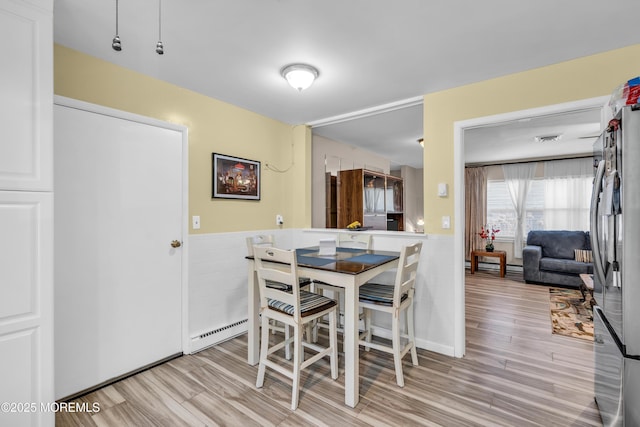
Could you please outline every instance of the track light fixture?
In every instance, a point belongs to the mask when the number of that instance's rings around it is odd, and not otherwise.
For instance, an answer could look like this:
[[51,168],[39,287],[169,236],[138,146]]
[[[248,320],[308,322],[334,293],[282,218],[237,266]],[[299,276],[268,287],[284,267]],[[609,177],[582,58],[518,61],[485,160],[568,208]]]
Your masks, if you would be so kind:
[[160,40],[162,39],[161,34],[161,16],[162,4],[162,0],[159,0],[158,24],[159,32],[158,41],[156,45],[156,53],[160,55],[164,54],[163,42]]
[[121,51],[122,47],[121,45],[121,41],[119,37],[118,24],[118,14],[119,16],[118,9],[119,2],[120,1],[116,0],[116,28],[115,35],[112,41],[112,48],[116,51]]

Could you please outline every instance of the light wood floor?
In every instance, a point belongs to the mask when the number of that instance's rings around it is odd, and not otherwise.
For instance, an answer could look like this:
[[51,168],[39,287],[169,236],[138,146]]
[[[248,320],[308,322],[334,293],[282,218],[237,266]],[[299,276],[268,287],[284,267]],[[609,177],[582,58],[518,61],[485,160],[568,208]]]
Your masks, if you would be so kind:
[[602,426],[593,397],[592,344],[578,339],[551,335],[548,288],[541,286],[524,284],[519,273],[500,278],[497,272],[480,271],[466,277],[466,320],[467,344],[465,358],[458,359],[418,349],[420,367],[412,367],[408,355],[404,364],[405,388],[396,387],[392,357],[375,351],[360,353],[361,399],[356,408],[345,407],[343,364],[338,381],[330,380],[328,363],[317,363],[302,375],[299,409],[293,412],[289,409],[291,388],[289,380],[272,371],[267,371],[264,389],[255,389],[257,368],[246,364],[246,334],[194,355],[181,357],[80,398],[77,402],[100,403],[100,412],[92,414],[81,412],[59,412],[56,416],[56,426],[268,426],[328,425],[333,426],[403,426],[416,425],[441,426]]

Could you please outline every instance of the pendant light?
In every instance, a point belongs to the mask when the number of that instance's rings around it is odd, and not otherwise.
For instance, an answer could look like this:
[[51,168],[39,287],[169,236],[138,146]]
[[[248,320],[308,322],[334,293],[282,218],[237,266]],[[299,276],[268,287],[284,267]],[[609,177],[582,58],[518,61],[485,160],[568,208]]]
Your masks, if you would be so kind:
[[159,2],[158,24],[159,32],[158,41],[156,45],[156,49],[155,49],[157,54],[162,55],[164,54],[163,42],[161,40],[161,20],[162,0],[158,0]]
[[118,6],[119,2],[120,1],[116,0],[116,28],[115,35],[112,41],[112,48],[116,51],[121,51],[122,48],[121,43],[118,32]]

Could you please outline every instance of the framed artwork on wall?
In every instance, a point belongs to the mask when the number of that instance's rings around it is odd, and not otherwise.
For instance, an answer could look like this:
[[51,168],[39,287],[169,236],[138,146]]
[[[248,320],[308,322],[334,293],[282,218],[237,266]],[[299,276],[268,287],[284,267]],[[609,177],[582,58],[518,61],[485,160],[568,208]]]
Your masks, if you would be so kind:
[[260,162],[216,153],[212,153],[212,197],[216,198],[260,200]]

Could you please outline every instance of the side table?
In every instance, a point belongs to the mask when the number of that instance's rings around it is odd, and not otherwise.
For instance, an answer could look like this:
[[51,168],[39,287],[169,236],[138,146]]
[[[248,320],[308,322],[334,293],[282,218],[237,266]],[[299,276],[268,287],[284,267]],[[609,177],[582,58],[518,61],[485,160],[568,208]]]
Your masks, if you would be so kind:
[[506,273],[506,251],[495,251],[491,252],[484,250],[473,250],[471,253],[471,267],[470,271],[473,275],[478,268],[478,257],[495,257],[499,258],[500,266],[500,277],[505,277]]
[[582,283],[581,283],[579,288],[582,295],[582,301],[586,301],[586,292],[588,292],[591,297],[590,302],[591,306],[595,306],[595,301],[593,297],[593,274],[579,274],[580,278],[582,279]]

